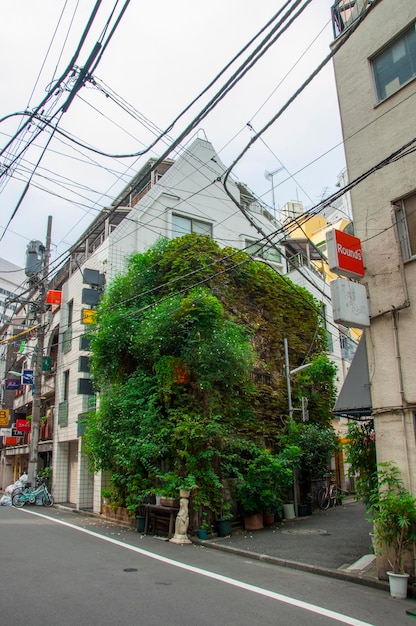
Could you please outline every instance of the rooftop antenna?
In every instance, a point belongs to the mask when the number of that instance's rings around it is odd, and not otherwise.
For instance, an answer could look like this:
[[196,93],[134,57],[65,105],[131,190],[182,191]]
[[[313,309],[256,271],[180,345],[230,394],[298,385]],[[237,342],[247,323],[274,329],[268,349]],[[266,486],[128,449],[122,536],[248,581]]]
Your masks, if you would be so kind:
[[285,169],[286,168],[280,167],[273,171],[265,171],[264,175],[267,180],[271,181],[272,191],[272,203],[273,211],[275,219],[276,219],[276,209],[275,198],[274,185],[273,178],[276,174]]

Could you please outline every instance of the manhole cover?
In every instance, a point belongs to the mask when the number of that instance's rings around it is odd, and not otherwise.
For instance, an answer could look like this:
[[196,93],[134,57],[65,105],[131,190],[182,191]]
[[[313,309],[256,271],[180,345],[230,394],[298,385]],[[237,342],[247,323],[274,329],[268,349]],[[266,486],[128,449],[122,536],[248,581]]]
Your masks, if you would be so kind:
[[283,529],[282,534],[286,534],[307,535],[327,535],[331,534],[326,530],[322,529],[295,529],[291,530],[287,529],[289,530],[284,530]]

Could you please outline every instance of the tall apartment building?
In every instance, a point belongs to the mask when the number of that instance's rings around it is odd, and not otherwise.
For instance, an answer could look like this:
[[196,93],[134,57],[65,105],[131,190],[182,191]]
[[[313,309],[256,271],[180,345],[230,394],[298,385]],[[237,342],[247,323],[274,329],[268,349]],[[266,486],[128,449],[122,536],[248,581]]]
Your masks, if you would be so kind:
[[371,323],[366,331],[366,340],[372,411],[375,425],[378,462],[393,461],[398,465],[409,489],[416,494],[416,174],[416,2],[412,0],[358,0],[353,2],[338,0],[332,8],[335,39],[334,45],[343,44],[333,57],[348,172],[350,183],[368,173],[351,191],[355,235],[361,239],[365,266],[365,276],[362,281],[366,286],[370,307]]

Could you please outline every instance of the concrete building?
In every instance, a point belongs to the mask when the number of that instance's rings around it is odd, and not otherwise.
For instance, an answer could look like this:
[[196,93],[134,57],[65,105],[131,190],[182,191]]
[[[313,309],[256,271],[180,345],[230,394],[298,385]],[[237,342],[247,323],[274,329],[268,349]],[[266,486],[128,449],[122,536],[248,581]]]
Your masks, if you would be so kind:
[[[278,241],[282,238],[281,226],[265,206],[258,201],[246,186],[230,178],[228,185],[231,192],[249,216],[249,220],[225,192],[221,180],[226,169],[212,145],[207,140],[197,139],[174,161],[170,159],[158,164],[153,158],[142,168],[108,208],[104,209],[70,250],[68,261],[53,278],[49,288],[63,293],[61,304],[53,305],[49,314],[47,339],[44,354],[51,357],[52,369],[42,375],[42,394],[45,410],[55,415],[53,433],[53,490],[55,502],[68,503],[79,509],[91,509],[98,513],[101,509],[101,489],[106,486],[106,475],[90,473],[87,457],[83,449],[83,415],[91,409],[96,400],[90,377],[88,362],[89,348],[87,336],[101,289],[124,269],[126,258],[133,252],[146,250],[161,237],[171,238],[192,232],[207,234],[215,239],[220,245],[243,249],[266,262],[280,273],[287,273],[286,256]],[[27,450],[23,445],[7,447],[4,455],[15,469],[23,464]],[[24,407],[30,415],[30,389],[23,389],[21,398],[15,398],[15,408]],[[319,297],[319,290],[310,282],[304,283],[296,271],[292,278]],[[340,343],[329,348],[330,357],[340,359]],[[330,320],[332,315],[330,301],[327,308]],[[270,237],[266,244],[261,233]],[[315,280],[322,280],[315,270]]]
[[416,91],[416,4],[414,0],[361,0],[354,2],[338,0],[332,8],[335,38],[334,45],[343,44],[333,58],[350,184],[360,177],[360,182],[352,187],[351,195],[355,234],[362,242],[365,267],[364,280],[370,305],[371,323],[366,333],[366,339],[372,410],[375,424],[378,463],[393,460],[398,466],[409,489],[416,495],[416,337],[415,333],[416,262],[416,117],[415,113]]

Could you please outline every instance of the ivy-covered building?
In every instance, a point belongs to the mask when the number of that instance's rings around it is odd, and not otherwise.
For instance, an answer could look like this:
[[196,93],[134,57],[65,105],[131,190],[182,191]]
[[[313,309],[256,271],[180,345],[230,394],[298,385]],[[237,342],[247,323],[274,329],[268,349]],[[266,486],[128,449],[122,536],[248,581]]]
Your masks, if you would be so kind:
[[[222,249],[246,251],[251,257],[261,259],[267,272],[272,267],[282,281],[287,268],[284,250],[279,243],[282,237],[281,226],[263,204],[258,201],[247,187],[232,178],[228,178],[228,194],[223,187],[222,178],[226,169],[212,145],[207,140],[197,139],[176,159],[163,161],[149,160],[109,207],[105,208],[71,249],[69,260],[51,281],[51,288],[62,291],[62,301],[54,314],[60,325],[52,330],[59,339],[55,371],[55,391],[53,457],[53,491],[56,502],[69,503],[79,509],[90,509],[101,512],[101,487],[106,486],[104,473],[91,473],[84,441],[85,415],[94,408],[96,399],[90,368],[90,347],[88,335],[95,322],[95,312],[105,285],[111,284],[126,267],[126,262],[132,254],[147,251],[160,240],[168,241],[184,235],[208,236]],[[308,352],[301,343],[290,345],[291,368],[298,365]],[[230,267],[224,267],[224,276],[218,283],[213,296],[227,299],[227,273]],[[256,376],[267,384],[273,376],[259,361],[250,376]],[[175,270],[173,266],[169,271],[169,280],[175,280]],[[284,376],[279,383],[284,399],[284,380]],[[133,284],[131,298],[138,297]],[[239,260],[244,267],[247,262],[245,257]],[[132,374],[126,361],[126,372]],[[54,345],[49,336],[48,346]],[[320,299],[319,290],[313,293]],[[264,337],[263,342],[266,347],[268,339]],[[255,299],[254,291],[249,298]]]

